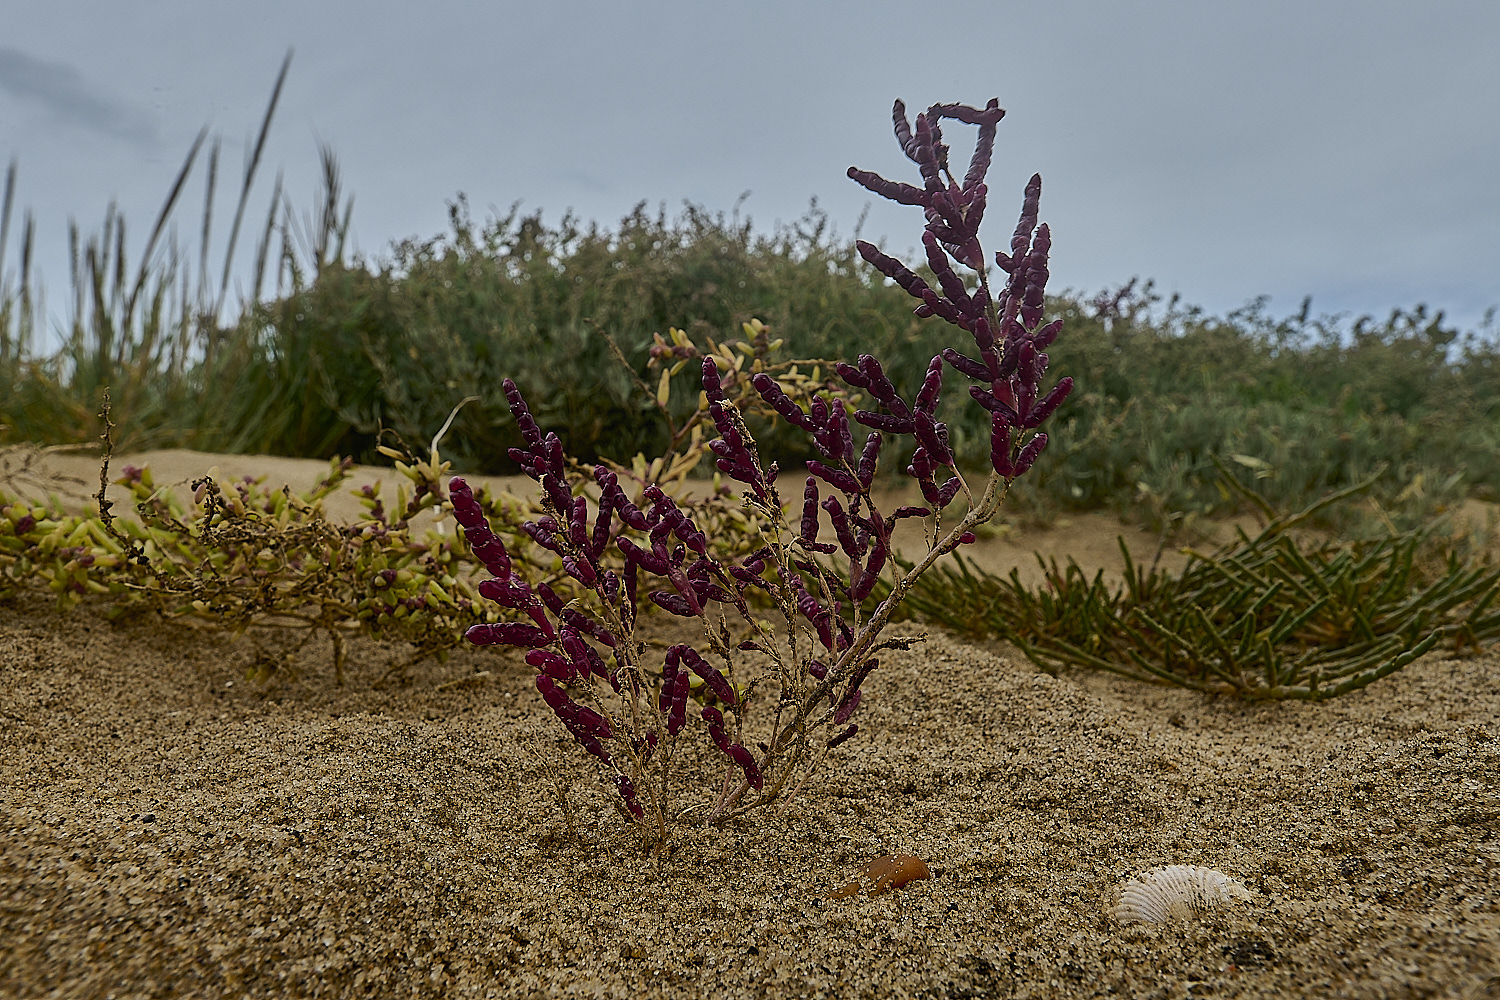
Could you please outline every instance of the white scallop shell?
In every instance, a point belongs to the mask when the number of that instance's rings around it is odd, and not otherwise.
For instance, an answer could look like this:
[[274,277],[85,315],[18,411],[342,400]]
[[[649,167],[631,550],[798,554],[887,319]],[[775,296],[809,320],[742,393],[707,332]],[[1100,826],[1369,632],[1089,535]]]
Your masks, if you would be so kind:
[[1114,916],[1122,922],[1136,921],[1158,923],[1201,916],[1208,910],[1236,899],[1252,899],[1254,894],[1238,882],[1213,869],[1188,865],[1172,865],[1151,870],[1139,878],[1130,880],[1122,886],[1120,900],[1113,910]]

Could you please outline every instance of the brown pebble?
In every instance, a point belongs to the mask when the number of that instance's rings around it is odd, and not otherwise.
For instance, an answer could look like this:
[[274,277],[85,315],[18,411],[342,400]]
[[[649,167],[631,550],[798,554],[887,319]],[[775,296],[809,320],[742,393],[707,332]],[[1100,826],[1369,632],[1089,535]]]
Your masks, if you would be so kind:
[[870,896],[876,896],[897,888],[901,888],[911,881],[930,878],[931,873],[923,860],[912,855],[880,856],[861,867],[860,877],[834,892],[830,898],[837,899],[858,894],[863,887]]

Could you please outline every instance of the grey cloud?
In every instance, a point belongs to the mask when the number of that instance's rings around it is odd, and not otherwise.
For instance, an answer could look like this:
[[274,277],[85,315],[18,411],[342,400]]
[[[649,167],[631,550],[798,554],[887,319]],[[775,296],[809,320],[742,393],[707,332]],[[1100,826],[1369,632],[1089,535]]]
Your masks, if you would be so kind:
[[43,106],[58,120],[149,148],[156,144],[156,130],[145,113],[115,99],[87,80],[73,67],[64,63],[38,59],[12,48],[0,47],[0,90],[22,100],[31,100]]

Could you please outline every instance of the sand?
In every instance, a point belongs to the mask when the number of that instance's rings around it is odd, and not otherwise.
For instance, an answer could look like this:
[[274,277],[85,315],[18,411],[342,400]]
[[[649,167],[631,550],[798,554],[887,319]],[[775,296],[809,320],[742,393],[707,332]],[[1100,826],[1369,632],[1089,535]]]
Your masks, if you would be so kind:
[[[142,615],[111,622],[102,603],[60,614],[44,594],[0,605],[0,994],[11,996],[984,997],[1478,997],[1500,992],[1500,654],[1455,659],[1435,653],[1371,687],[1326,704],[1250,704],[1080,672],[1051,678],[1020,658],[934,631],[926,644],[886,656],[867,682],[859,735],[778,814],[761,813],[716,829],[679,826],[667,856],[648,855],[536,693],[530,669],[509,653],[471,649],[384,687],[377,683],[399,651],[356,641],[340,688],[326,642],[309,645],[297,677],[262,688],[245,681],[254,646],[185,622]],[[1255,897],[1166,925],[1123,924],[1110,913],[1123,880],[1167,863],[1207,865],[1243,882]],[[879,897],[827,898],[872,857],[896,851],[924,857],[935,877]],[[1027,540],[1052,552],[1109,550],[1075,524]],[[206,456],[226,471],[242,460],[306,486],[308,465]]]

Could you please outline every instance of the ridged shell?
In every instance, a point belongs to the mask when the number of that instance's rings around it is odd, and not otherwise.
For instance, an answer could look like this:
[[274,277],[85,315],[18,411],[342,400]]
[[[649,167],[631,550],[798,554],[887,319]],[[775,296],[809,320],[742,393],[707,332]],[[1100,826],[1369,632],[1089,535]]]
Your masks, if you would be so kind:
[[1238,882],[1213,869],[1188,865],[1174,865],[1154,869],[1122,885],[1120,900],[1113,910],[1114,916],[1122,922],[1136,921],[1158,923],[1201,916],[1207,911],[1236,899],[1252,899],[1254,894]]

